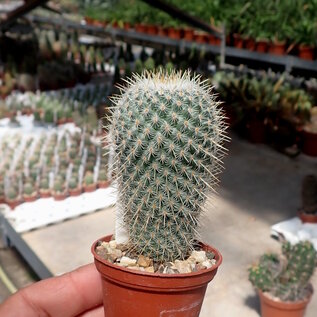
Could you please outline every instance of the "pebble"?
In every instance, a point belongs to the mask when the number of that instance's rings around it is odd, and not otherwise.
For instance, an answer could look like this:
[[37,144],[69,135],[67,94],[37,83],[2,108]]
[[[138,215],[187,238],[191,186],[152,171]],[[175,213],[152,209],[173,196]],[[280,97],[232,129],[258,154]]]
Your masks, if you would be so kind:
[[189,258],[192,259],[194,259],[197,263],[201,263],[207,260],[206,252],[204,251],[192,251],[192,252]]
[[96,250],[99,256],[119,266],[142,272],[170,274],[176,274],[180,273],[183,274],[208,269],[216,264],[215,254],[212,252],[201,250],[202,251],[193,250],[187,260],[177,260],[163,264],[154,263],[152,259],[143,255],[138,255],[134,252],[130,252],[127,245],[117,244],[115,240],[111,240],[110,242],[102,242],[98,243]]
[[127,266],[125,267],[132,266],[136,266],[137,261],[136,259],[132,259],[128,257],[124,256],[120,259],[120,264],[123,266]]
[[145,268],[146,267],[148,267],[152,265],[153,263],[153,261],[149,258],[142,255],[140,255],[137,262],[138,265]]

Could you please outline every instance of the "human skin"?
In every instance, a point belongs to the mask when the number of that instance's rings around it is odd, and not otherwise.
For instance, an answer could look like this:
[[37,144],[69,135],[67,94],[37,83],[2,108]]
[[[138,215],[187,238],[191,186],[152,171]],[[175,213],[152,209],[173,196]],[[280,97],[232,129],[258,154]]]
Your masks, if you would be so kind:
[[51,278],[35,283],[20,290],[11,296],[4,302],[0,306],[0,316],[11,317],[23,316],[24,317],[104,317],[102,301],[102,292],[100,276],[93,264],[90,264],[58,277]]

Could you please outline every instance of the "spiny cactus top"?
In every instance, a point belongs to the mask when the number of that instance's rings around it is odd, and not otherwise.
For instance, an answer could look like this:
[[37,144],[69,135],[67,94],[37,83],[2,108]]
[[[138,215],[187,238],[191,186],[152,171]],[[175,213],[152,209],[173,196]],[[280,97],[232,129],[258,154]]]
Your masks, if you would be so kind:
[[128,232],[131,245],[136,252],[149,256],[158,261],[168,261],[186,257],[193,246],[196,236],[199,217],[202,210],[209,191],[214,191],[214,187],[218,181],[217,175],[222,169],[221,159],[225,150],[222,145],[225,138],[223,117],[215,97],[211,94],[212,88],[198,76],[193,76],[188,72],[177,72],[167,73],[160,71],[156,73],[147,72],[141,75],[135,75],[127,83],[127,87],[122,87],[122,94],[113,98],[115,103],[110,131],[110,147],[114,153],[114,177],[118,183],[118,205],[123,213],[124,224]]
[[317,263],[316,252],[312,244],[308,241],[304,241],[293,246],[289,243],[284,243],[282,249],[283,257],[279,256],[276,254],[266,254],[261,257],[258,264],[249,269],[249,279],[255,287],[265,292],[268,292],[284,301],[294,301],[304,299],[310,294],[310,289],[309,282],[314,272],[315,267]]

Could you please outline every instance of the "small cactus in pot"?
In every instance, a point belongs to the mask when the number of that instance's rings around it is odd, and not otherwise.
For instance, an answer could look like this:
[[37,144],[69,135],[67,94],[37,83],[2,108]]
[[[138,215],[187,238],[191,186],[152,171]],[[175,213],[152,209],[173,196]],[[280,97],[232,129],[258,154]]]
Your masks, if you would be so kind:
[[19,193],[18,189],[13,186],[11,186],[8,190],[5,196],[5,202],[9,205],[11,209],[15,209],[17,205],[19,205],[21,202],[19,195]]
[[101,170],[100,169],[98,176],[98,187],[101,188],[107,188],[109,186],[110,182],[108,179],[106,172],[107,171]]
[[32,202],[36,200],[37,198],[37,192],[32,184],[33,183],[27,182],[29,183],[25,183],[23,187],[23,198],[25,202]]
[[78,196],[82,193],[82,189],[80,185],[79,187],[78,180],[78,178],[74,176],[72,176],[69,180],[68,185],[68,189],[70,196]]
[[83,182],[83,187],[85,192],[91,192],[96,190],[97,186],[95,182],[94,181],[94,176],[92,172],[88,171],[87,171],[84,177]]
[[61,178],[56,178],[54,182],[53,191],[53,195],[54,199],[58,201],[63,200],[67,197],[66,186],[65,188],[64,180]]
[[[129,269],[118,268],[114,272],[107,260],[109,236],[98,242],[93,247],[96,265],[103,278],[103,288],[108,297],[105,302],[113,301],[115,296],[111,292],[111,275],[115,274],[122,284],[129,280],[128,293],[142,289],[146,299],[142,300],[142,295],[135,295],[141,302],[135,303],[132,294],[123,299],[132,312],[117,307],[109,309],[105,305],[105,315],[110,316],[128,315],[139,316],[160,316],[164,312],[180,312],[186,307],[191,307],[183,316],[198,316],[207,285],[213,278],[221,261],[221,254],[214,248],[199,242],[198,230],[202,214],[206,209],[206,203],[210,193],[214,192],[218,181],[218,175],[222,169],[222,158],[226,151],[223,145],[226,138],[224,118],[210,86],[198,76],[185,72],[169,72],[159,71],[155,73],[147,72],[127,80],[127,87],[121,87],[122,94],[113,98],[114,105],[108,136],[107,145],[112,179],[117,185],[116,226],[114,238],[116,243],[123,245],[128,255],[137,259],[137,263],[144,259],[154,262],[153,267],[184,265],[189,265],[189,259],[196,270],[166,272],[170,274],[170,278],[166,277],[165,269],[146,273],[129,273]],[[212,255],[214,262],[208,267],[196,268],[194,254]],[[193,298],[189,298],[183,291],[198,290]],[[200,281],[198,285],[190,278],[194,275]],[[119,265],[124,265],[122,256]],[[107,253],[102,258],[102,252]],[[204,282],[200,279],[205,276]],[[104,244],[106,249],[102,250]]]
[[[285,242],[282,247],[282,254],[269,253],[262,256],[257,264],[252,266],[249,270],[249,280],[258,291],[261,299],[261,308],[263,317],[269,317],[282,310],[284,313],[279,312],[278,316],[288,316],[296,311],[302,311],[297,316],[303,316],[306,307],[311,297],[313,291],[310,281],[314,272],[317,262],[316,250],[310,241],[303,241],[291,246],[290,242]],[[280,303],[276,306],[274,302]]]
[[49,198],[51,195],[51,191],[49,185],[49,180],[48,176],[44,176],[40,181],[40,188],[39,190],[41,198]]

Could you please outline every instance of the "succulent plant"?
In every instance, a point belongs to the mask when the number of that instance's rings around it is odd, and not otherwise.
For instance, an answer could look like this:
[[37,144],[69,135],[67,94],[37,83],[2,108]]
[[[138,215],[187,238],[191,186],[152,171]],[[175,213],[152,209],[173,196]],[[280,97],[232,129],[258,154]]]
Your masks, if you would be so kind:
[[317,213],[317,177],[314,175],[308,175],[304,177],[302,184],[302,193],[301,191],[302,197],[302,211],[306,213],[313,214]]
[[99,181],[107,181],[107,176],[104,170],[100,170],[102,171],[99,171],[98,180]]
[[94,183],[94,181],[93,174],[91,172],[87,172],[84,178],[84,181],[85,185],[90,185]]
[[31,183],[27,183],[25,184],[24,185],[23,192],[25,196],[32,196],[32,195],[35,191],[33,185]]
[[73,176],[74,177],[71,177],[69,181],[68,186],[70,189],[76,189],[78,186],[78,182],[77,178]]
[[19,194],[18,195],[18,190],[16,188],[13,187],[9,188],[9,189],[7,193],[7,197],[9,200],[13,200],[17,199],[17,198]]
[[54,185],[53,189],[54,187],[54,192],[59,194],[64,193],[65,189],[63,182],[61,179],[55,179]]
[[168,261],[186,257],[195,246],[200,215],[205,209],[204,205],[209,193],[214,191],[218,180],[217,175],[222,169],[221,159],[225,151],[222,145],[225,138],[223,116],[210,86],[197,75],[193,76],[188,72],[177,72],[167,73],[161,70],[156,73],[147,72],[140,75],[136,75],[128,81],[128,87],[122,89],[122,94],[112,99],[116,105],[112,118],[110,131],[109,150],[114,152],[114,177],[118,183],[118,215],[122,215],[123,224],[129,238],[129,243],[135,251],[150,257],[159,262]]
[[49,181],[47,177],[43,178],[42,178],[40,182],[40,189],[44,190],[48,190],[49,188]]
[[283,301],[295,301],[307,298],[309,296],[310,288],[309,282],[314,272],[317,261],[316,252],[312,244],[308,241],[303,241],[293,246],[288,242],[284,243],[282,247],[282,256],[275,254],[266,254],[261,257],[259,263],[249,269],[249,279],[256,288],[264,292],[268,292],[273,296],[277,297]]

